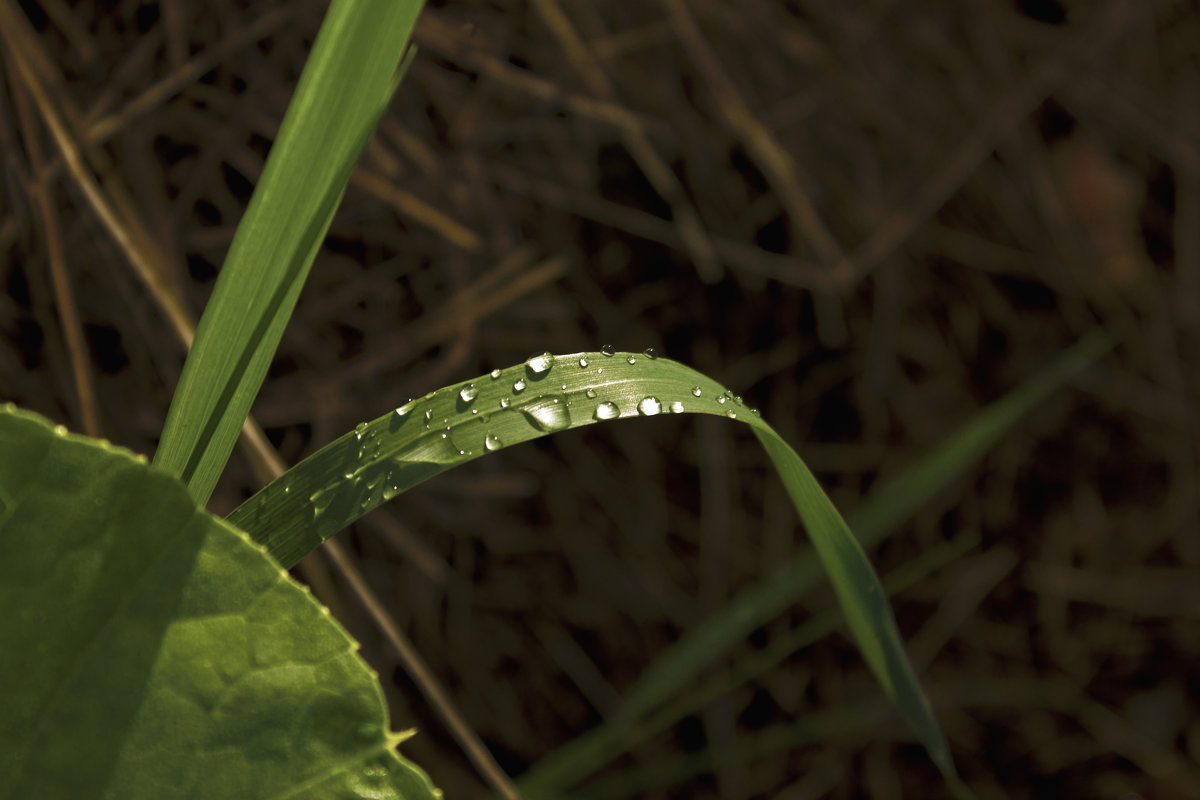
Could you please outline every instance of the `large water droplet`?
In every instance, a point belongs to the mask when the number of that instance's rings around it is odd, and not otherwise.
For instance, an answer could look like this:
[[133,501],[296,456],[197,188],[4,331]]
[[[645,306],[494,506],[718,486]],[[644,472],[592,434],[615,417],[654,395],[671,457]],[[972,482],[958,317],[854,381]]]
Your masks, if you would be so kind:
[[492,370],[489,374],[491,379],[495,380],[499,378],[502,373],[501,369],[497,368]]
[[606,344],[601,347],[601,352],[604,356],[608,357],[612,357],[616,351],[614,346],[610,344]]
[[406,415],[412,410],[415,405],[415,401],[411,397],[406,403],[395,409],[397,415],[402,417]]
[[470,403],[478,396],[478,388],[473,383],[469,383],[462,386],[459,391],[459,396],[464,403]]
[[726,397],[723,395],[717,398],[717,402],[720,404],[725,404],[726,402]]
[[696,397],[700,397],[702,393],[701,386],[694,386],[691,391],[692,395]]
[[502,443],[498,436],[490,433],[485,436],[484,444],[487,451],[494,451],[499,449],[502,447]]
[[522,407],[521,410],[533,425],[540,430],[551,432],[562,430],[570,426],[571,420],[567,405],[561,398],[542,398],[534,402]]
[[649,347],[643,351],[643,355],[649,359],[657,359],[657,353],[653,347]]
[[676,414],[684,412],[684,407],[681,401],[676,400],[671,403],[670,408],[671,412]]
[[599,404],[596,408],[594,414],[595,418],[599,420],[607,420],[619,417],[620,411],[618,407],[615,403],[606,401]]
[[519,393],[525,390],[526,386],[526,383],[524,379],[518,379],[513,385],[513,389],[514,393]]
[[662,409],[662,403],[656,398],[651,396],[643,399],[638,405],[638,410],[640,414],[647,416],[651,416],[659,414]]
[[541,375],[547,372],[551,367],[553,363],[553,356],[547,351],[540,354],[530,357],[526,363],[528,369],[535,375]]

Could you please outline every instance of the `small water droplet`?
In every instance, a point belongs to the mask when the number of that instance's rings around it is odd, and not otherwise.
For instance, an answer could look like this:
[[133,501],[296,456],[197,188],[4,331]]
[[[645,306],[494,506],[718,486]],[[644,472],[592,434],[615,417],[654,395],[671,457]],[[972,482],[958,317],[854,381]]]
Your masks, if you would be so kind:
[[547,351],[531,357],[526,362],[527,367],[532,373],[540,375],[546,373],[551,367],[553,363],[553,356]]
[[756,408],[751,408],[750,410],[752,414],[756,417],[761,417],[761,415],[760,411]]
[[676,400],[671,403],[670,408],[671,412],[676,414],[684,412],[684,407],[681,401]]
[[501,440],[494,434],[489,433],[485,437],[484,443],[485,447],[488,451],[494,451],[500,449],[502,446]]
[[656,398],[651,396],[643,399],[638,405],[638,410],[642,415],[651,416],[659,414],[662,409],[662,403]]
[[560,385],[560,389],[565,393],[567,390],[567,383],[566,385],[565,383]]
[[368,426],[366,422],[360,422],[355,428],[355,432],[357,440],[358,438],[360,441],[367,430]]
[[605,420],[617,418],[620,414],[619,408],[615,403],[606,401],[599,404],[594,413],[595,418],[599,420]]
[[432,419],[433,414],[432,409],[427,409],[424,414],[425,427],[428,428]]
[[737,414],[732,408],[726,411],[726,416],[731,419],[737,419]]
[[510,404],[510,399],[507,397],[500,399],[500,404],[501,408],[508,408]]
[[589,362],[585,357],[581,357],[578,361],[580,368],[586,368]]
[[657,353],[653,347],[649,347],[643,351],[643,355],[647,358],[652,360],[657,358]]
[[472,408],[471,410],[471,414],[474,415],[478,414],[478,409],[476,408]]
[[601,352],[604,356],[608,357],[612,357],[616,351],[614,346],[610,344],[606,344],[601,347]]
[[726,401],[726,397],[722,395],[716,399],[719,404],[724,404]]
[[464,403],[469,403],[474,401],[478,394],[478,390],[473,382],[462,386],[459,391],[459,396]]
[[632,365],[636,364],[636,357],[632,355],[630,355],[627,359],[627,364],[628,362],[631,366]]
[[66,436],[68,432],[67,426],[59,424],[54,426],[53,431],[55,435],[60,436]]
[[700,397],[702,393],[701,387],[697,386],[694,386],[691,391],[692,395],[696,397]]
[[563,430],[569,427],[571,422],[569,411],[566,403],[559,398],[543,398],[520,408],[532,425],[540,430],[550,432]]
[[501,369],[497,368],[492,370],[489,374],[491,379],[495,380],[499,378],[502,373]]
[[524,379],[518,379],[513,385],[513,389],[514,393],[519,393],[525,390],[526,386],[526,383]]
[[410,397],[406,403],[396,408],[395,412],[397,415],[402,417],[408,414],[412,410],[415,405],[415,401]]
[[597,395],[596,391],[592,388],[588,388],[585,393],[588,399],[594,399]]

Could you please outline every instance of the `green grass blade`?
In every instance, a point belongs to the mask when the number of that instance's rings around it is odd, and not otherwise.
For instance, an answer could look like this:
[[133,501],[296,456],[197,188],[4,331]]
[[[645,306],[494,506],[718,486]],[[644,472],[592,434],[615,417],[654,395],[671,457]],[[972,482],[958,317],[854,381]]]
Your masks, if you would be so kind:
[[154,463],[181,478],[198,503],[205,504],[226,462],[275,351],[321,241],[331,221],[354,165],[391,96],[401,58],[422,4],[419,0],[335,0],[330,6],[247,211],[242,220],[203,317],[172,402]]
[[[520,782],[529,797],[549,796],[580,781],[624,751],[619,738],[611,735],[611,726],[627,729],[671,696],[758,627],[770,621],[815,586],[821,575],[821,566],[814,554],[803,553],[778,572],[737,595],[709,620],[683,636],[656,660],[625,695],[619,716],[568,743],[541,760]],[[1083,338],[1041,373],[989,406],[932,452],[869,495],[861,507],[850,516],[849,525],[865,548],[869,547],[903,524],[917,508],[972,466],[1031,408],[1110,349],[1114,341],[1107,333],[1097,331]]]
[[772,459],[832,581],[851,628],[867,662],[944,772],[954,774],[948,748],[910,667],[881,585],[857,541],[807,468],[775,431],[728,390],[684,364],[630,353],[585,353],[554,357],[546,353],[517,366],[434,392],[370,423],[364,423],[274,481],[231,514],[229,519],[263,544],[284,566],[292,564],[329,536],[402,491],[441,472],[495,450],[552,433],[606,420],[669,413],[703,413],[734,418],[751,426]]

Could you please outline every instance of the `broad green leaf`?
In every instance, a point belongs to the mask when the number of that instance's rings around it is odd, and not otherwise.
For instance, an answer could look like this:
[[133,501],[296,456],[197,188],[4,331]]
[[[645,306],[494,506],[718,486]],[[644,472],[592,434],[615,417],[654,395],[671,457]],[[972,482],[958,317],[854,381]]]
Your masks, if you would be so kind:
[[421,0],[334,0],[328,11],[249,206],[236,235],[200,324],[171,406],[154,464],[182,478],[197,502],[207,503],[264,377],[313,260],[347,184],[350,173],[395,88],[397,70],[421,6]]
[[853,634],[871,669],[917,732],[941,770],[952,776],[953,768],[947,745],[910,668],[882,588],[857,541],[802,461],[761,417],[725,388],[683,364],[636,353],[579,353],[554,357],[547,353],[533,356],[525,363],[434,392],[358,428],[297,465],[234,511],[228,518],[262,543],[285,566],[293,564],[322,541],[397,494],[441,472],[485,454],[555,432],[613,419],[679,413],[702,413],[728,417],[750,425],[774,463],[833,584]]
[[[651,710],[658,707],[756,629],[770,621],[814,587],[822,576],[821,563],[810,553],[804,553],[772,575],[740,593],[705,623],[686,633],[651,665],[625,695],[619,714],[548,755],[521,779],[521,787],[528,797],[552,796],[603,767],[653,728],[639,723]],[[1111,348],[1114,339],[1099,329],[1086,336],[1041,372],[979,413],[941,445],[871,494],[850,517],[849,525],[865,548],[872,546],[909,519],[912,513],[950,482],[963,475],[1026,413]]]
[[198,508],[180,481],[109,444],[65,433],[35,414],[0,407],[0,605],[6,612],[0,622],[0,799],[109,798],[131,800],[142,798],[355,798],[430,799],[435,794],[426,776],[391,750],[402,737],[388,733],[385,702],[375,676],[356,653],[357,646],[318,603],[241,532]]

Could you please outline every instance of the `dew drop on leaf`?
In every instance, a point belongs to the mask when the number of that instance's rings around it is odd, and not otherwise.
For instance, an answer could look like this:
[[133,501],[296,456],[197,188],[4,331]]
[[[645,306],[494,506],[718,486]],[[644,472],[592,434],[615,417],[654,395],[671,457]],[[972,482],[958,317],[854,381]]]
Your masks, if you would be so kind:
[[492,380],[496,380],[502,375],[502,371],[498,368],[492,370],[489,374]]
[[627,362],[631,365],[637,364],[636,363],[636,357],[632,355],[631,355],[627,358]]
[[513,385],[513,389],[514,393],[519,393],[525,390],[526,386],[526,383],[524,379],[518,379]]
[[638,407],[639,413],[645,416],[651,416],[659,414],[662,409],[662,403],[656,398],[651,396],[645,398],[639,402]]
[[613,419],[619,417],[620,413],[618,406],[615,403],[606,401],[599,404],[596,408],[594,415],[596,419],[601,420]]
[[671,412],[676,414],[684,412],[684,407],[681,401],[676,400],[671,403],[670,408]]
[[556,398],[543,398],[520,408],[532,425],[542,431],[551,432],[563,430],[569,427],[571,422],[569,411],[565,402]]
[[588,399],[594,399],[597,395],[596,391],[592,388],[588,388],[585,393]]
[[726,411],[726,416],[731,419],[737,419],[737,414],[732,408]]
[[701,386],[694,386],[691,391],[692,395],[696,397],[700,397],[702,393]]
[[589,362],[585,357],[581,357],[578,361],[580,368],[586,368]]
[[657,353],[653,347],[649,347],[643,351],[643,355],[647,358],[652,360],[657,358]]
[[484,444],[487,451],[494,451],[499,449],[502,447],[502,443],[498,436],[490,433],[485,436]]
[[399,416],[403,417],[409,413],[415,405],[414,399],[410,398],[406,403],[395,409],[395,413]]
[[510,399],[506,397],[500,400],[500,407],[505,409],[509,407],[510,403]]
[[547,351],[531,357],[527,360],[526,364],[529,370],[533,373],[539,375],[546,373],[551,367],[553,363],[553,356]]
[[356,438],[360,440],[363,436],[367,430],[368,426],[366,422],[360,422],[355,429]]
[[612,357],[616,351],[614,346],[610,344],[606,344],[601,347],[601,352],[604,356],[608,357]]
[[478,388],[473,383],[469,383],[462,386],[459,391],[459,398],[465,403],[470,403],[478,396]]

